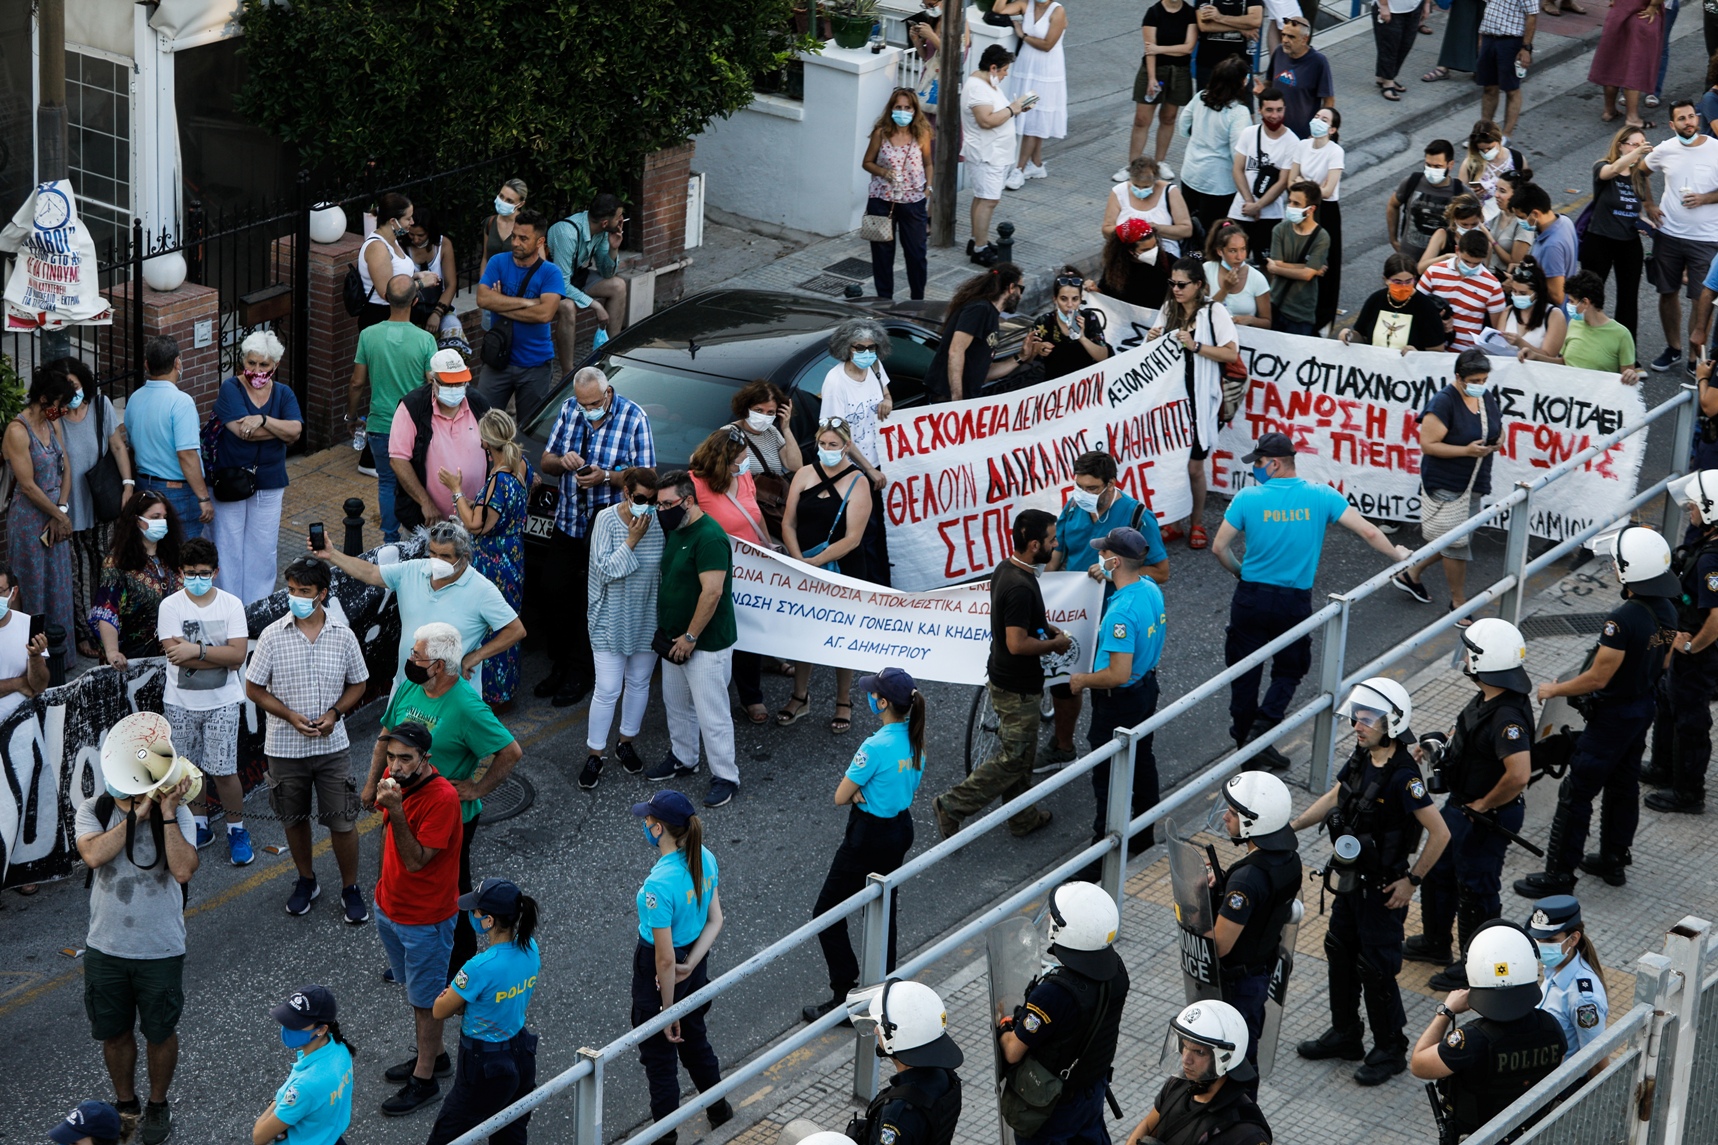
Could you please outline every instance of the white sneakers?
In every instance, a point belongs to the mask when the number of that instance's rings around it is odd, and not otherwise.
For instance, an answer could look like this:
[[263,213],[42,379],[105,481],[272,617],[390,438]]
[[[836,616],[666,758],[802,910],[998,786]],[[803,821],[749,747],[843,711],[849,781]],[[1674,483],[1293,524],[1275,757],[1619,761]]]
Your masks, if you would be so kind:
[[1024,169],[1025,177],[1029,179],[1039,179],[1046,178],[1048,174],[1046,167],[1040,164],[1029,162]]
[[1005,181],[1004,186],[1006,190],[1019,190],[1024,184],[1026,175],[1023,170],[1017,167],[1011,167]]
[[1117,170],[1112,176],[1112,181],[1118,183],[1126,181],[1130,175],[1129,167],[1125,166]]
[[[1175,169],[1166,161],[1159,164],[1159,177],[1168,181],[1173,181],[1176,177]],[[1130,168],[1125,166],[1112,174],[1112,181],[1118,183],[1126,181],[1130,176]]]

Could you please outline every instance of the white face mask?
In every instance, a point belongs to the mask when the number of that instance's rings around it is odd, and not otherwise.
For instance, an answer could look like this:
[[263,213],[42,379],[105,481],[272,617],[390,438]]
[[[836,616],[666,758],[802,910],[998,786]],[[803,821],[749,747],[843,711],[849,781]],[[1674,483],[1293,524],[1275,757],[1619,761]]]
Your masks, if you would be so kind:
[[457,568],[457,564],[432,556],[429,560],[429,569],[432,579],[444,580],[453,576]]
[[1447,169],[1441,168],[1433,168],[1428,166],[1424,168],[1424,176],[1427,181],[1435,185],[1441,184],[1447,176]]
[[1285,219],[1292,224],[1298,224],[1304,221],[1308,213],[1308,208],[1303,207],[1287,206],[1285,209]]
[[1144,252],[1138,251],[1134,251],[1134,258],[1139,262],[1146,265],[1153,265],[1157,262],[1160,248],[1155,245]]
[[437,386],[437,398],[440,403],[449,408],[458,406],[465,398],[466,389],[465,385],[448,385],[444,383]]
[[1497,146],[1494,146],[1488,150],[1483,150],[1481,153],[1483,159],[1488,162],[1496,160],[1500,154],[1501,148]]
[[748,411],[747,418],[748,427],[755,432],[761,432],[767,429],[774,423],[775,419],[773,415],[754,411]]
[[1074,505],[1084,512],[1096,514],[1101,494],[1095,493],[1077,487],[1070,493],[1070,499]]

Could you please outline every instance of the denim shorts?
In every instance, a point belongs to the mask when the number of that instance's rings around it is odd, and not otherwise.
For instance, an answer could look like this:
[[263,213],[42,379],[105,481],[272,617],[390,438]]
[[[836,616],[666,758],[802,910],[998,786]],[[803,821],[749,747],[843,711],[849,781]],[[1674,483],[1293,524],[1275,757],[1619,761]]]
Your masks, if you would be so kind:
[[376,927],[395,978],[404,984],[409,1004],[416,1008],[429,1009],[448,983],[448,966],[452,951],[456,914],[438,924],[406,925],[394,923],[377,905],[375,909]]

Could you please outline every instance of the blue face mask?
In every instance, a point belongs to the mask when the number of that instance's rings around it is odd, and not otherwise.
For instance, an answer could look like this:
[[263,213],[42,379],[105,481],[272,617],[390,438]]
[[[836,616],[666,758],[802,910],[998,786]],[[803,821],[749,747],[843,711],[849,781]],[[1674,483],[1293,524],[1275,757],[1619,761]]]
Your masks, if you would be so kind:
[[1143,188],[1136,186],[1130,184],[1130,192],[1134,198],[1142,200],[1149,198],[1153,191],[1153,187],[1147,187]]
[[1566,956],[1561,944],[1557,942],[1537,942],[1540,963],[1549,971],[1553,970],[1565,960]]
[[587,409],[580,409],[587,422],[594,423],[600,421],[607,413],[607,408],[600,408],[595,410]]
[[1519,226],[1522,231],[1530,233],[1535,233],[1538,229],[1532,218],[1524,217],[1519,218]]
[[830,450],[819,448],[817,454],[819,462],[826,468],[833,468],[839,464],[844,456],[844,452],[840,450]]
[[867,694],[867,701],[870,711],[874,714],[880,715],[882,710],[877,697],[873,694]]
[[1100,559],[1099,568],[1100,573],[1105,580],[1113,581],[1114,567],[1104,563]]
[[1701,134],[1697,131],[1693,135],[1687,136],[1682,136],[1679,132],[1676,136],[1678,142],[1684,146],[1697,146],[1701,138]]
[[867,370],[876,364],[879,355],[873,350],[853,352],[851,359],[852,364],[863,370]]
[[314,598],[304,598],[289,594],[289,609],[294,617],[300,619],[309,618],[315,610],[316,602]]
[[206,596],[213,586],[213,576],[186,576],[184,580],[184,587],[189,594],[196,597]]
[[1331,126],[1325,121],[1318,119],[1314,119],[1308,125],[1308,130],[1311,137],[1318,138],[1328,135]]
[[10,611],[10,602],[8,596],[4,595],[0,595],[0,620],[4,619]]
[[644,838],[649,847],[654,850],[659,848],[658,838],[652,833],[649,824],[641,821],[641,827]]
[[280,1037],[283,1045],[289,1049],[299,1049],[310,1043],[315,1037],[313,1030],[293,1030],[283,1027],[280,1031]]
[[128,794],[117,789],[110,784],[104,783],[105,790],[108,795],[116,800],[120,800],[129,798]]
[[1533,295],[1511,294],[1511,302],[1514,307],[1519,310],[1525,310],[1530,309],[1533,305],[1535,300]]
[[737,473],[737,475],[743,476],[750,472],[752,468],[752,456],[748,453],[742,456]]
[[1476,274],[1482,269],[1481,265],[1469,265],[1464,262],[1458,257],[1454,263],[1454,267],[1461,277],[1470,277]]
[[488,932],[489,928],[484,924],[483,920],[486,916],[477,910],[473,910],[468,912],[470,923],[474,931],[479,934],[484,934]]
[[648,502],[643,504],[631,503],[631,511],[634,517],[641,517],[648,516],[655,512],[655,503]]
[[158,542],[164,538],[168,531],[168,523],[165,518],[156,518],[140,520],[140,526],[146,538],[153,542]]
[[912,111],[898,108],[891,111],[891,119],[897,126],[906,127],[912,123],[914,116]]
[[1472,397],[1481,397],[1487,392],[1487,386],[1484,384],[1470,384],[1464,383],[1463,388],[1465,395]]
[[80,390],[75,392],[72,398],[68,404],[68,408],[74,410],[82,406],[83,400],[83,392]]
[[1254,480],[1261,485],[1270,479],[1270,475],[1266,467],[1261,465],[1255,465],[1251,467]]
[[499,196],[494,199],[494,206],[497,213],[503,217],[513,215],[517,209],[517,205],[509,202]]

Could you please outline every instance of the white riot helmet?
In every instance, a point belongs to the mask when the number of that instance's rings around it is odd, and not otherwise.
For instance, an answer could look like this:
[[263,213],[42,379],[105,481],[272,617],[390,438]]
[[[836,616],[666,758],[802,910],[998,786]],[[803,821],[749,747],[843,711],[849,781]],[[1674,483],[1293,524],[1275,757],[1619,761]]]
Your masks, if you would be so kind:
[[1251,1040],[1243,1015],[1229,1003],[1214,1000],[1196,1002],[1183,1009],[1171,1022],[1165,1052],[1176,1052],[1179,1058],[1183,1046],[1188,1043],[1211,1050],[1210,1063],[1199,1076],[1192,1076],[1184,1059],[1178,1067],[1177,1075],[1189,1081],[1206,1084],[1225,1076],[1241,1081],[1250,1081],[1256,1073],[1245,1057]]
[[1465,674],[1485,684],[1525,693],[1531,691],[1532,685],[1525,671],[1526,647],[1520,631],[1512,624],[1499,618],[1481,618],[1463,631],[1461,637],[1466,653],[1463,668]]
[[841,1133],[833,1131],[818,1131],[799,1139],[797,1145],[857,1145],[852,1139]]
[[1337,712],[1337,716],[1369,722],[1382,718],[1386,735],[1393,740],[1400,740],[1408,732],[1412,709],[1410,697],[1405,688],[1397,681],[1384,677],[1372,677],[1356,685]]
[[1469,943],[1465,958],[1471,1008],[1483,1016],[1498,1021],[1510,1021],[1521,1018],[1537,1007],[1541,1000],[1539,980],[1540,965],[1536,943],[1519,924],[1496,918],[1478,927]]
[[1664,537],[1648,527],[1630,524],[1623,527],[1611,540],[1608,549],[1618,581],[1637,596],[1677,598],[1681,593],[1680,582],[1671,569],[1671,549]]
[[1064,965],[1078,972],[1100,980],[1109,980],[1120,961],[1111,949],[1119,926],[1119,912],[1115,901],[1095,883],[1075,881],[1063,884],[1050,893],[1047,909],[1049,917],[1048,952]]
[[1693,506],[1699,523],[1707,525],[1718,525],[1718,470],[1701,470],[1690,475],[1675,492],[1679,499]]
[[1294,850],[1297,844],[1295,834],[1288,826],[1292,816],[1292,797],[1282,780],[1266,772],[1244,772],[1231,778],[1222,789],[1223,800],[1239,821],[1239,830],[1233,841],[1249,840],[1264,850]]
[[946,1009],[939,995],[931,988],[921,983],[890,978],[878,988],[870,988],[871,997],[865,1014],[855,1018],[855,1026],[865,1032],[864,1027],[870,1025],[876,1035],[878,1056],[894,1057],[907,1065],[953,1069],[958,1068],[964,1060],[962,1052],[948,1035]]

